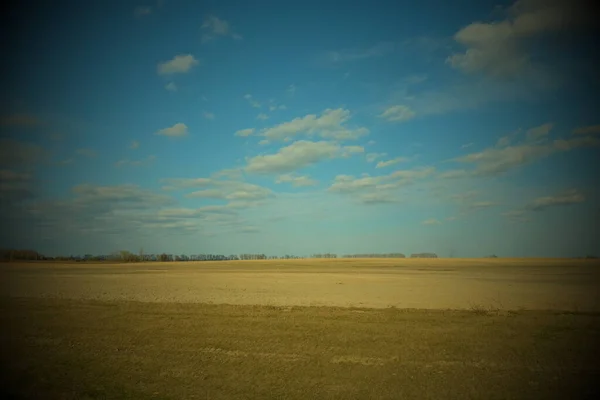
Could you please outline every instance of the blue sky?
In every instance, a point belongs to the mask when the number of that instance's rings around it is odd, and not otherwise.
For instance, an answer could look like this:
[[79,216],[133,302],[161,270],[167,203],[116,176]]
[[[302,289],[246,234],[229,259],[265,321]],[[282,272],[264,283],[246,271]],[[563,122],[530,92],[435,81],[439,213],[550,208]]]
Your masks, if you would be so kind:
[[583,0],[520,0],[516,2],[469,1],[325,2],[151,0],[146,1],[68,1],[13,10],[4,17],[21,23],[1,29],[10,36],[0,107],[0,198],[3,247],[33,248],[47,254],[109,253],[118,250],[196,254],[264,253],[273,255],[322,253],[435,252],[442,256],[566,257],[598,253],[600,212],[597,159],[600,142],[600,121],[597,110],[600,77],[594,69],[593,20]]

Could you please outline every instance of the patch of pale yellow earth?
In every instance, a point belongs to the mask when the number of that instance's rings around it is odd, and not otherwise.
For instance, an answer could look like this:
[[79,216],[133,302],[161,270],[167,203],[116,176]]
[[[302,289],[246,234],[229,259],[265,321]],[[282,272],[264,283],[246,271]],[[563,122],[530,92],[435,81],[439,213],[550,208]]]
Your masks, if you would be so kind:
[[20,263],[0,265],[1,282],[0,295],[24,297],[52,297],[161,302],[250,304],[284,306],[328,306],[385,308],[392,306],[400,308],[452,309],[471,308],[498,309],[545,309],[591,311],[600,311],[600,263],[594,260],[512,259],[449,259],[427,260],[399,259],[338,259],[334,260],[315,260],[159,263],[82,265],[78,264]]

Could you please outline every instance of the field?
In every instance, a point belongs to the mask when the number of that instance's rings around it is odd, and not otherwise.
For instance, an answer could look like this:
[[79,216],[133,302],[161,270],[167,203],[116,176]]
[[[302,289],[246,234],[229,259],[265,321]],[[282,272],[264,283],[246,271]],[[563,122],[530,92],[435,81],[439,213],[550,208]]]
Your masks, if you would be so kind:
[[0,318],[2,329],[2,390],[16,398],[73,399],[307,399],[400,399],[506,399],[595,398],[599,393],[600,370],[595,355],[600,353],[600,265],[596,260],[506,259],[342,259],[338,260],[288,260],[186,263],[94,264],[20,263],[1,265]]

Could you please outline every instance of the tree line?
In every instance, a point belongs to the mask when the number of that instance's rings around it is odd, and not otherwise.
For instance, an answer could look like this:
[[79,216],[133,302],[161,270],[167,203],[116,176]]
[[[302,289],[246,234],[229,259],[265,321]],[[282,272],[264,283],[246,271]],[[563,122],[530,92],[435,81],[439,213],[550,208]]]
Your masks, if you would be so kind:
[[[22,249],[2,249],[0,252],[0,260],[9,261],[29,260],[50,261],[75,261],[79,262],[94,261],[145,262],[155,261],[159,262],[182,261],[216,261],[239,260],[266,260],[281,259],[285,260],[292,259],[327,259],[338,258],[338,255],[333,253],[318,253],[307,256],[299,256],[288,254],[281,256],[268,256],[263,253],[259,254],[251,254],[247,253],[227,255],[217,254],[194,254],[190,255],[182,254],[181,255],[164,253],[156,254],[145,254],[142,248],[137,254],[126,250],[117,251],[107,255],[94,255],[90,254],[80,255],[58,256],[52,257],[46,256],[34,250]],[[347,254],[340,256],[344,258],[405,258],[405,255],[401,253],[366,253],[364,254]]]

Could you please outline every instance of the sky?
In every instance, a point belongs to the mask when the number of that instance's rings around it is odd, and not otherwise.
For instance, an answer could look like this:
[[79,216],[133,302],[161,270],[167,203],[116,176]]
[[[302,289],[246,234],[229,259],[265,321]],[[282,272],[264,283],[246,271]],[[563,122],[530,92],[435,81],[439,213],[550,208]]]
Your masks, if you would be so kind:
[[597,20],[588,2],[580,0],[456,1],[229,1],[145,0],[133,1],[65,0],[15,6],[3,14],[2,35],[7,38],[0,101],[0,246],[34,249],[48,255],[107,254],[123,249],[148,253],[195,254],[261,253],[279,255],[436,252],[440,257],[571,257],[599,253],[600,189],[598,184],[600,136],[600,74],[593,68],[599,57],[593,37]]

